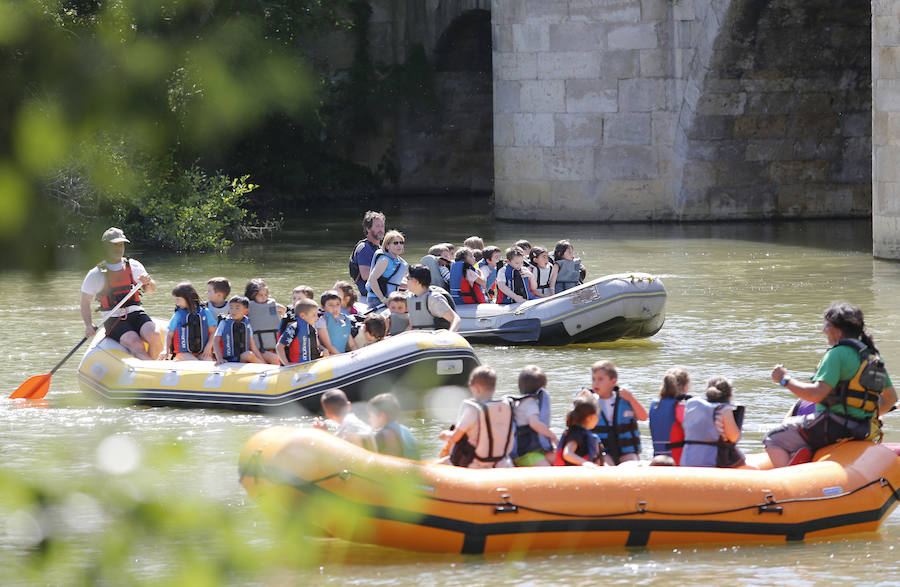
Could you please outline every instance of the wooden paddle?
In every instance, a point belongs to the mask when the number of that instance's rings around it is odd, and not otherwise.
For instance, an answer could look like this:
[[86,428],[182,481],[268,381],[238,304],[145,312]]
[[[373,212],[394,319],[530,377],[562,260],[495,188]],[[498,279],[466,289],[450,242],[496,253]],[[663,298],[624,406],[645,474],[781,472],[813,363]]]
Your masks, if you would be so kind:
[[[87,337],[83,337],[79,343],[67,353],[63,359],[56,364],[49,373],[33,376],[28,379],[15,390],[9,397],[9,399],[27,399],[31,400],[42,399],[48,393],[51,377],[87,340]],[[123,299],[113,308],[102,317],[101,324],[105,322],[111,315],[123,306],[125,302],[144,285],[138,282]]]
[[463,336],[476,335],[489,335],[497,337],[510,342],[533,342],[539,340],[541,329],[541,321],[537,318],[510,321],[496,328],[478,330],[460,331],[459,334]]

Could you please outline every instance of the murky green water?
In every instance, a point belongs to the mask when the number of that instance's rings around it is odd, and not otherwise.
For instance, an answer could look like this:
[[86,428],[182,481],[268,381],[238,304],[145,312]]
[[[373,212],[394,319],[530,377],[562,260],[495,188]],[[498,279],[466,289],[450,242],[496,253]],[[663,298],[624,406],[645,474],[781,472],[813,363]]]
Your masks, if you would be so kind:
[[[560,238],[570,238],[592,276],[625,271],[645,271],[662,276],[668,290],[667,321],[661,333],[648,340],[554,348],[477,347],[481,360],[498,368],[501,390],[512,392],[518,368],[533,362],[548,371],[555,426],[560,428],[573,391],[589,381],[589,364],[606,357],[618,364],[621,383],[631,388],[646,407],[656,397],[663,372],[672,365],[688,366],[698,393],[707,377],[722,374],[734,379],[737,400],[748,407],[742,449],[757,452],[765,428],[778,422],[795,398],[769,381],[771,365],[782,361],[798,378],[810,375],[825,348],[820,315],[829,302],[840,298],[860,305],[890,369],[900,370],[900,264],[872,260],[867,222],[811,222],[763,226],[755,224],[676,226],[531,225],[494,222],[483,215],[460,216],[452,206],[428,202],[411,209],[388,205],[388,225],[406,232],[407,260],[418,259],[431,243],[477,234],[503,247],[522,237],[548,247]],[[323,583],[518,584],[636,582],[765,584],[803,582],[840,583],[894,583],[900,575],[895,548],[900,545],[900,514],[894,513],[878,534],[787,546],[678,548],[498,557],[432,556],[333,542],[318,567],[308,574],[290,575],[290,581]],[[0,400],[1,467],[65,483],[68,477],[87,475],[96,467],[99,442],[117,432],[142,443],[171,442],[190,455],[183,464],[153,476],[154,490],[179,495],[199,495],[245,512],[251,522],[259,512],[237,483],[236,454],[250,434],[271,424],[302,423],[304,418],[102,406],[82,402],[74,377],[77,356],[54,377],[48,409],[28,409]],[[227,275],[237,290],[251,277],[264,276],[277,300],[289,300],[294,285],[310,284],[318,294],[346,275],[346,256],[359,235],[359,210],[339,218],[291,220],[279,241],[241,247],[226,255],[178,256],[135,252],[160,284],[160,293],[144,298],[150,315],[169,318],[173,305],[168,292],[177,281],[188,279],[202,285],[212,275]],[[40,283],[14,273],[0,276],[0,316],[5,326],[0,333],[0,388],[7,394],[29,375],[45,372],[83,335],[77,307],[80,282],[93,260],[79,259],[73,251],[72,269],[55,271]],[[422,412],[410,424],[430,451],[437,452],[437,432],[448,423]],[[270,541],[265,522],[247,525],[247,541]],[[18,555],[16,545],[0,530],[0,560]],[[900,441],[900,416],[887,416],[888,441]]]

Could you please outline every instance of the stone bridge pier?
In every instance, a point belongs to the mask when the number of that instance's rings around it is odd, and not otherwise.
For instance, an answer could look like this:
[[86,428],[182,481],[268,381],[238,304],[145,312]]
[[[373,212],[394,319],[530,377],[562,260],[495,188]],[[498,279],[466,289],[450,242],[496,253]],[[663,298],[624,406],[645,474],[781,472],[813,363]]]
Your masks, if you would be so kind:
[[[876,140],[876,199],[891,200],[900,181],[895,148],[888,138],[894,111],[900,115],[897,0],[492,0],[495,203],[499,218],[594,221],[699,220],[868,216],[872,212],[872,57],[876,54],[876,121],[884,120],[882,136]],[[900,248],[900,205],[884,205],[884,223],[892,228],[895,249]],[[873,9],[877,45],[872,44]]]
[[875,256],[900,260],[900,3],[896,0],[872,0],[872,62],[873,84],[873,127],[872,131],[873,147],[872,171],[873,189],[873,236]]

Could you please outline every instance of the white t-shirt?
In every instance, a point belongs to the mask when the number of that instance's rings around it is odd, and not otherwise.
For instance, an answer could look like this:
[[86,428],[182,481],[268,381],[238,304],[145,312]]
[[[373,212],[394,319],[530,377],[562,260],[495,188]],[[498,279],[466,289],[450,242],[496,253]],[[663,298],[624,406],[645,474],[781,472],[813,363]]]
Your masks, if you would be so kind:
[[611,395],[609,398],[597,398],[599,406],[601,410],[603,415],[608,423],[613,422],[614,415],[613,410],[616,397],[615,395]]
[[[95,297],[105,286],[105,279],[103,274],[98,267],[94,267],[88,273],[84,279],[81,288],[82,293]],[[135,282],[148,273],[142,264],[138,261],[133,259],[128,259]],[[111,316],[122,316],[129,312],[143,309],[141,305],[131,305],[118,310]],[[123,267],[123,261],[115,264],[110,264],[105,261],[103,263],[109,271],[120,271]]]

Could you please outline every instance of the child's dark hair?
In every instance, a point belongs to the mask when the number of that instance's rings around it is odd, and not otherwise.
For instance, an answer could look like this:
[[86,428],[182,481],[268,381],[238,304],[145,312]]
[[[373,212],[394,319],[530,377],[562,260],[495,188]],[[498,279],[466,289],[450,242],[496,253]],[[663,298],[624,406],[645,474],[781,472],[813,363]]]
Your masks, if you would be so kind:
[[354,304],[358,301],[357,290],[355,286],[346,281],[339,281],[334,284],[334,289],[341,293],[343,297],[350,297],[350,307],[352,308]]
[[230,304],[239,304],[249,309],[249,299],[245,296],[236,295],[230,298],[228,302]]
[[392,422],[397,419],[401,411],[399,403],[395,397],[389,393],[382,393],[372,398],[368,404],[370,409],[374,409],[383,413],[386,415],[388,422]]
[[540,246],[536,246],[531,249],[529,256],[531,261],[535,261],[540,255],[548,252],[546,248]]
[[707,381],[706,398],[708,402],[715,403],[730,403],[733,392],[733,388],[731,382],[723,376],[713,376]]
[[524,256],[524,251],[520,248],[518,246],[514,246],[507,249],[505,254],[507,261],[511,261],[514,258],[518,256]]
[[215,277],[207,280],[207,285],[212,286],[213,290],[223,294],[223,296],[227,298],[231,292],[231,288],[230,283],[228,279],[224,277]]
[[408,277],[414,279],[420,283],[423,287],[428,288],[431,284],[431,273],[427,266],[419,264],[414,264],[409,267],[408,273]]
[[256,297],[261,289],[269,289],[265,281],[261,278],[253,278],[246,284],[244,296],[251,300],[255,300]]
[[314,300],[315,297],[313,288],[307,285],[300,285],[295,287],[292,293],[297,291],[307,298]]
[[390,304],[392,302],[401,302],[405,305],[409,302],[406,294],[401,291],[394,291],[389,294],[386,300],[386,304]]
[[384,338],[386,334],[386,322],[383,316],[379,314],[369,315],[364,321],[365,331],[377,340],[380,340]]
[[526,365],[520,372],[518,378],[518,386],[520,394],[532,394],[536,392],[547,385],[547,378],[545,372],[539,367],[535,365]]
[[486,246],[482,251],[482,259],[490,260],[493,255],[497,253],[503,253],[498,247],[494,246]]
[[473,250],[467,247],[463,246],[457,250],[454,257],[455,261],[465,261],[468,254],[473,253]]
[[565,254],[566,250],[572,247],[570,241],[564,239],[557,242],[554,249],[554,259],[560,259]]
[[198,293],[194,287],[190,282],[183,282],[178,284],[173,289],[171,294],[175,297],[181,297],[187,302],[188,306],[187,310],[192,313],[197,311],[200,306],[200,299]]
[[333,290],[327,290],[321,295],[320,300],[321,307],[325,308],[325,303],[330,300],[336,300],[340,303],[342,300],[341,295],[337,291]]
[[527,240],[523,239],[519,239],[521,240],[516,241],[515,246],[523,250],[523,255],[524,253],[524,249],[527,248],[530,250],[532,247],[531,243]]
[[592,394],[591,395],[583,394],[579,394],[575,399],[573,403],[573,407],[568,413],[566,417],[566,425],[569,429],[575,426],[582,426],[588,417],[598,413],[598,405]]
[[859,308],[851,304],[844,302],[833,302],[824,313],[824,319],[829,323],[842,331],[846,338],[847,337],[860,340],[871,349],[875,349],[874,341],[871,337],[865,330],[865,325],[863,313]]
[[320,401],[323,408],[333,412],[343,413],[347,408],[348,399],[345,393],[340,388],[335,388],[326,391],[321,397]]

